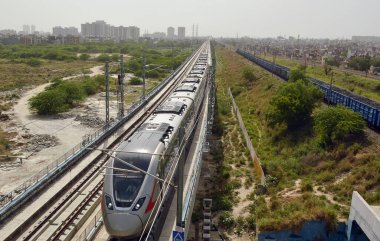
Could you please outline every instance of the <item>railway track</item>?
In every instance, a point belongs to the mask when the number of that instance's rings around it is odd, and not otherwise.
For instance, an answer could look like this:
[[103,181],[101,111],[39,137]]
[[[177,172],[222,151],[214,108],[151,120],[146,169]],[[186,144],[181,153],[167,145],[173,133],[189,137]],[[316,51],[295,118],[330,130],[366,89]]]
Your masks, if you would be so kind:
[[[37,209],[32,211],[32,214],[22,220],[16,228],[13,227],[12,232],[4,236],[0,234],[4,240],[71,240],[78,227],[82,225],[90,214],[100,204],[100,194],[103,182],[103,177],[101,172],[108,159],[106,155],[100,151],[94,150],[89,156],[94,158],[88,163],[72,178],[70,170],[70,181],[64,178],[58,181],[67,182],[57,193],[47,200],[41,200],[37,198],[31,202],[45,202]],[[193,56],[174,78],[172,82],[163,89],[161,94],[152,99],[137,115],[128,122],[113,136],[112,140],[106,140],[100,148],[111,149],[115,147],[121,140],[129,137],[149,115],[169,94],[187,74],[205,47],[204,44]],[[1,230],[7,228],[7,225],[2,225]],[[18,215],[23,215],[21,211]],[[15,221],[14,217],[11,221]],[[44,191],[49,193],[49,190]]]

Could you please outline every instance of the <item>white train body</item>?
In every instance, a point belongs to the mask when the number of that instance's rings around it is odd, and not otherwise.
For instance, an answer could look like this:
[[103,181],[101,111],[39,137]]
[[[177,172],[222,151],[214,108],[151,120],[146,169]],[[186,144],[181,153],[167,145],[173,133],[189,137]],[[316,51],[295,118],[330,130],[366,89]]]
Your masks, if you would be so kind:
[[206,74],[208,67],[209,52],[203,52],[188,75],[149,117],[131,137],[120,144],[113,154],[124,162],[112,158],[106,166],[113,167],[106,170],[102,200],[102,208],[103,218],[106,229],[111,236],[116,237],[134,238],[140,236],[145,225],[149,225],[148,220],[152,212],[157,212],[157,203],[162,199],[161,189],[163,183],[154,178],[130,167],[123,162],[129,163],[155,176],[165,179],[174,160],[171,154],[178,152],[179,132],[180,128],[184,127],[185,135],[189,135],[197,119],[203,102],[207,84]]

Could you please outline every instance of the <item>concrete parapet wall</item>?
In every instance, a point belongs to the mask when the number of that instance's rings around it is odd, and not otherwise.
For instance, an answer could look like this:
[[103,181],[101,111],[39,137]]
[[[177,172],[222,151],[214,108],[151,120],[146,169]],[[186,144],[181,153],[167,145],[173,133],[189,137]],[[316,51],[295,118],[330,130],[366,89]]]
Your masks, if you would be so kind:
[[376,241],[380,240],[380,218],[375,212],[369,204],[362,198],[358,192],[354,191],[352,197],[350,213],[348,221],[347,236],[349,241],[353,240],[352,234],[354,222],[358,225],[370,240]]

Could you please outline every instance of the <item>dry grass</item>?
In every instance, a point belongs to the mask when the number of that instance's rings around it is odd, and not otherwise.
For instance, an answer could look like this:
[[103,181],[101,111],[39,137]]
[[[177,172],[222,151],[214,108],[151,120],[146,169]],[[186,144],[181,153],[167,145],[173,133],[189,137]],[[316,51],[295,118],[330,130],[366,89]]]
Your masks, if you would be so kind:
[[[267,127],[266,120],[266,114],[271,98],[279,87],[285,82],[273,76],[259,67],[250,63],[242,57],[221,47],[217,51],[217,97],[220,122],[225,131],[224,138],[226,161],[232,163],[243,158],[235,155],[234,145],[240,146],[238,135],[234,134],[233,122],[230,112],[230,106],[227,91],[229,86],[232,90],[253,144],[264,166],[264,171],[277,179],[278,183],[268,187],[268,194],[261,199],[253,200],[250,211],[251,215],[257,215],[257,222],[260,230],[274,230],[299,227],[305,220],[314,219],[326,220],[332,227],[337,218],[348,218],[348,208],[353,190],[358,190],[369,203],[374,204],[380,204],[380,140],[379,135],[368,130],[366,138],[353,138],[351,142],[342,143],[325,150],[318,145],[318,139],[313,130],[311,122],[293,132],[288,132],[280,127],[273,129]],[[297,178],[309,184],[310,188],[302,188],[299,194],[280,202],[277,194],[287,188],[293,187]],[[250,83],[243,78],[242,71],[248,64],[253,69],[257,80]],[[237,177],[244,175],[250,167],[244,166],[240,167],[234,166],[235,168],[227,169],[232,176]],[[322,186],[325,193],[329,194],[333,201],[329,200],[325,195],[317,196],[313,193],[312,186]],[[341,175],[345,175],[344,181],[336,182]],[[269,204],[265,202],[265,197],[269,200]]]

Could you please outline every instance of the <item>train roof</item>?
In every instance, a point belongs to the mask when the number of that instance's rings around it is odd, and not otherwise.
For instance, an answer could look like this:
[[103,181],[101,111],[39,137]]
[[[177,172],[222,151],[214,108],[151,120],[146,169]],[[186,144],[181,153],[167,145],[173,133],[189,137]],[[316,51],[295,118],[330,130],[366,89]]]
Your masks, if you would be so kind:
[[196,77],[189,77],[191,78],[186,78],[181,82],[184,83],[199,83],[201,79],[202,78]]
[[176,101],[166,101],[157,108],[155,112],[156,114],[163,113],[167,113],[178,114],[178,115],[182,113],[186,107],[186,104],[182,103],[184,102]]
[[190,84],[184,83],[182,84],[175,89],[175,92],[195,92],[197,88],[195,85],[196,84]]
[[151,153],[154,153],[157,147],[165,136],[171,126],[167,123],[144,123],[133,136],[126,141],[122,142],[121,144],[117,149],[117,151],[123,151],[121,152],[117,152],[116,156],[121,159],[126,160],[137,159],[141,161],[150,161],[151,157]]

